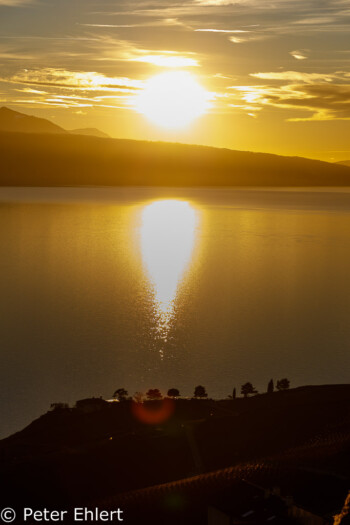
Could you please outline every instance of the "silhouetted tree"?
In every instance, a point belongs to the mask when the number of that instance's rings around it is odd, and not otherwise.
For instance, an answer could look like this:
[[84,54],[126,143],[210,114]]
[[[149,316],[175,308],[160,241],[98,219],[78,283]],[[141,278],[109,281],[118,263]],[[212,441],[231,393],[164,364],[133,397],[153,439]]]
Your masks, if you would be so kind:
[[141,403],[143,401],[144,395],[142,392],[135,392],[133,396],[133,400],[137,403]]
[[123,388],[119,388],[114,392],[113,397],[114,399],[118,399],[120,401],[125,401],[128,395],[128,391]]
[[234,388],[232,394],[228,395],[228,398],[233,400],[236,399],[236,388]]
[[284,378],[282,379],[277,381],[277,382],[276,386],[277,390],[281,391],[289,389],[290,385],[290,381],[286,378]]
[[241,386],[241,394],[246,398],[251,394],[256,394],[257,392],[253,386],[252,383],[248,382]]
[[175,388],[172,388],[168,390],[167,395],[169,397],[179,397],[180,395],[180,394],[179,390]]
[[205,387],[201,386],[203,385],[199,385],[195,387],[194,393],[194,397],[199,398],[204,398],[208,397],[208,395],[206,391]]
[[162,395],[159,389],[149,389],[146,394],[147,398],[150,400],[158,400],[162,398]]
[[274,384],[273,379],[271,379],[268,384],[267,391],[267,393],[271,394],[272,392],[273,394],[274,388]]

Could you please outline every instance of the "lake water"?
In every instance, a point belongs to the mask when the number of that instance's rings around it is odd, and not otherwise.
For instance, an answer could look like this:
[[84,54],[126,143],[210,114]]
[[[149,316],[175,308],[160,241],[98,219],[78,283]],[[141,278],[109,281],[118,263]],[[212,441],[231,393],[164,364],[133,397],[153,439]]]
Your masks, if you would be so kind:
[[225,397],[248,380],[260,391],[266,391],[268,380],[289,377],[292,386],[329,383],[348,383],[350,379],[350,194],[348,190],[274,190],[118,188],[0,188],[0,337],[1,341],[0,380],[0,407],[1,437],[14,432],[47,410],[52,402],[70,402],[89,396],[110,397],[117,388],[124,387],[132,394],[153,387],[165,390],[176,386],[184,396],[192,395],[195,386],[203,383],[211,397]]

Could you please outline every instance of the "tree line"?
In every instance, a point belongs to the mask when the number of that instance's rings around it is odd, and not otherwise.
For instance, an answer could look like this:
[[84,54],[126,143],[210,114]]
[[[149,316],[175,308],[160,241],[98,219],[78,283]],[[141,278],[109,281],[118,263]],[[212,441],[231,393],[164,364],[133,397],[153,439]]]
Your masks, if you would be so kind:
[[[151,388],[144,394],[140,392],[136,392],[132,397],[135,401],[140,402],[145,399],[150,400],[161,400],[164,396],[158,388]],[[245,398],[246,398],[252,395],[258,394],[258,392],[250,381],[241,386],[240,394]],[[204,399],[209,397],[205,387],[201,385],[195,386],[193,397],[195,399]],[[112,397],[119,401],[124,401],[130,398],[128,392],[125,388],[119,388],[114,393]],[[290,381],[286,377],[276,381],[276,391],[284,391],[290,389]],[[175,388],[170,388],[167,392],[166,397],[175,399],[181,397],[179,389]],[[268,384],[266,393],[271,394],[275,391],[275,387],[273,379],[271,379]],[[234,388],[231,395],[227,396],[231,399],[236,399],[237,395],[236,388]]]

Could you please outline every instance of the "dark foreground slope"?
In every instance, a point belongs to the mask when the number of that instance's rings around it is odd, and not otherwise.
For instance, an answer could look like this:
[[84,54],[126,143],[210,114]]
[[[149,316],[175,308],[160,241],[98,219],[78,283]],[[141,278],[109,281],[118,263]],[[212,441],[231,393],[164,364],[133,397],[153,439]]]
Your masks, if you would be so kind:
[[[203,510],[203,503],[223,497],[226,490],[242,491],[242,481],[265,487],[278,486],[308,505],[326,503],[334,506],[334,500],[343,501],[349,484],[350,464],[350,385],[345,385],[298,388],[290,391],[259,395],[254,398],[218,401],[206,400],[176,400],[173,414],[164,422],[151,425],[143,423],[133,415],[133,404],[128,401],[113,404],[94,401],[95,410],[89,413],[80,409],[60,409],[49,412],[18,433],[0,442],[0,464],[2,479],[6,480],[0,496],[0,503],[17,507],[25,505],[47,506],[53,508],[65,508],[71,505],[101,503],[101,507],[118,505],[135,510],[135,501],[139,512],[148,505],[148,521],[145,514],[126,523],[158,523],[152,512],[157,506],[160,517],[163,498],[188,499],[188,509],[201,501],[200,514]],[[161,405],[157,402],[150,402],[143,407],[150,411],[157,411]],[[176,523],[195,523],[195,519],[183,517]],[[144,489],[161,484],[159,488]],[[168,518],[159,523],[170,523]]]
[[159,143],[54,134],[25,134],[0,132],[0,186],[11,186],[113,185],[165,186],[348,186],[350,182],[350,167],[295,157],[284,157],[275,155],[170,143]]

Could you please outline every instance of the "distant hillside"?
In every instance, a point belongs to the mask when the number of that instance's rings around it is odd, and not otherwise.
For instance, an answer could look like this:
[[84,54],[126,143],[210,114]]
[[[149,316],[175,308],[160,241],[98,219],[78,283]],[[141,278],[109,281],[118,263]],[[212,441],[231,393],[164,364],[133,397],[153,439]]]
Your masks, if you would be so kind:
[[0,132],[0,186],[77,186],[81,185],[140,186],[344,186],[350,186],[350,167],[296,157],[285,157],[269,154],[247,152],[172,143],[162,143],[91,137],[78,135],[58,134],[34,134]]
[[0,131],[22,132],[27,133],[58,133],[62,134],[67,133],[64,129],[58,126],[50,121],[45,119],[27,115],[22,113],[11,110],[5,107],[0,107]]
[[337,164],[341,165],[350,166],[350,160],[345,160],[337,162]]
[[28,115],[12,110],[6,107],[0,107],[0,131],[28,133],[41,133],[70,134],[88,135],[108,138],[108,135],[95,128],[86,128],[74,130],[67,130],[53,123],[49,120]]
[[79,129],[69,130],[69,133],[72,134],[90,136],[94,136],[102,138],[110,138],[110,136],[96,128],[81,128],[83,129]]

